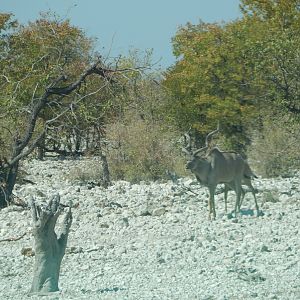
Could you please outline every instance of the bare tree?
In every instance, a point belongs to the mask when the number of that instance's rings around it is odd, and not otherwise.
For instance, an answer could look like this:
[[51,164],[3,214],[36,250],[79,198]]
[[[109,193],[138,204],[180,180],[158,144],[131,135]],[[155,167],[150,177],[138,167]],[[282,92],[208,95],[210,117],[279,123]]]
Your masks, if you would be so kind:
[[60,205],[60,199],[59,194],[51,198],[46,206],[36,205],[33,199],[31,208],[34,226],[33,233],[35,241],[35,260],[33,281],[30,292],[33,293],[44,293],[59,291],[58,285],[61,262],[65,252],[68,236],[72,221],[71,207],[69,206],[67,213],[65,214],[59,238],[58,239],[55,230],[56,222],[62,211],[62,207]]

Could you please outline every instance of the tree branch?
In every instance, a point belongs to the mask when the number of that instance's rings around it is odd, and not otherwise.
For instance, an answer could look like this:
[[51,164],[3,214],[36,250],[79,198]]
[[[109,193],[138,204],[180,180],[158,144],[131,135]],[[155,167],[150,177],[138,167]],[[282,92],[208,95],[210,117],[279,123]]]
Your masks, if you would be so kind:
[[[38,137],[26,151],[22,152],[28,145],[29,142],[32,138],[38,117],[42,109],[44,109],[48,102],[51,95],[59,95],[63,97],[68,95],[74,91],[75,89],[79,88],[86,78],[88,76],[92,74],[96,74],[111,81],[111,73],[120,72],[119,70],[111,70],[99,67],[100,62],[99,60],[79,76],[79,77],[76,81],[69,85],[65,87],[54,87],[59,83],[66,80],[66,77],[63,75],[58,78],[51,85],[47,87],[45,92],[38,100],[33,107],[32,111],[30,115],[28,125],[25,131],[23,139],[18,139],[15,144],[14,149],[14,155],[8,165],[12,165],[18,162],[19,160],[28,155],[32,152],[40,140],[44,132],[38,136]],[[69,108],[59,115],[60,116],[67,112]],[[85,96],[80,99],[83,99],[88,96]],[[100,90],[99,88],[97,92]]]
[[11,241],[15,241],[19,240],[25,236],[26,234],[26,232],[22,234],[22,235],[18,237],[14,237],[2,239],[1,238],[0,242],[5,242],[6,241],[10,242]]

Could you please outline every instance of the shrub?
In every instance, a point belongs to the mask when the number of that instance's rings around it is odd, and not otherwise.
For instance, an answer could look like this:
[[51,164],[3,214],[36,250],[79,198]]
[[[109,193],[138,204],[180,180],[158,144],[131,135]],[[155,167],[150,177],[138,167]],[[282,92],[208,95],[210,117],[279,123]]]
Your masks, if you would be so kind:
[[152,122],[143,120],[137,116],[133,116],[131,120],[126,122],[117,122],[109,126],[108,135],[108,139],[112,142],[112,146],[107,155],[111,173],[113,179],[121,179],[136,182],[143,180],[154,180],[167,178],[166,171],[168,170],[181,175],[184,171],[184,163],[183,159],[180,155],[180,151],[176,146],[176,142],[181,135],[173,131],[166,131],[158,121]]
[[69,173],[64,177],[66,178],[72,182],[75,183],[85,184],[91,182],[99,183],[101,179],[102,174],[102,170],[101,163],[98,159],[84,159],[84,160],[77,164],[77,166],[71,167]]
[[261,132],[255,132],[253,135],[253,140],[250,151],[248,151],[249,160],[251,161],[251,165],[263,176],[269,177],[276,176],[289,176],[296,169],[300,167],[299,145],[300,135],[299,125],[287,119],[287,117],[278,117],[277,115],[275,119],[267,118],[263,123],[263,128]]

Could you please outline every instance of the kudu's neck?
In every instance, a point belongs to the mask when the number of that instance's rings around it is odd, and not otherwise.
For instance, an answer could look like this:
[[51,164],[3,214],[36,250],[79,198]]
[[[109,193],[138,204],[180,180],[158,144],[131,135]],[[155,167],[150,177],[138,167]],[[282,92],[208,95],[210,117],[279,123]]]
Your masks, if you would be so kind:
[[208,177],[211,166],[210,167],[210,162],[209,162],[206,160],[200,160],[197,162],[197,166],[192,171],[195,175],[198,181],[199,181],[203,184],[207,184],[208,182]]

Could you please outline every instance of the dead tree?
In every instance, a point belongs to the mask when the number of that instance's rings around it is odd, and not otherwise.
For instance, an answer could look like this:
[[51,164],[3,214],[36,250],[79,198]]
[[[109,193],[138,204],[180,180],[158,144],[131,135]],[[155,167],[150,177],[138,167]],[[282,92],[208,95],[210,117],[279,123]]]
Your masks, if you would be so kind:
[[72,221],[71,207],[69,206],[66,214],[65,214],[59,238],[58,239],[55,230],[56,221],[63,210],[60,204],[60,199],[59,195],[56,195],[51,198],[47,205],[43,206],[35,204],[34,200],[32,198],[32,214],[34,225],[33,233],[35,241],[35,260],[33,280],[30,292],[33,293],[45,293],[54,292],[59,290],[58,285],[61,262],[65,252],[68,236]]

